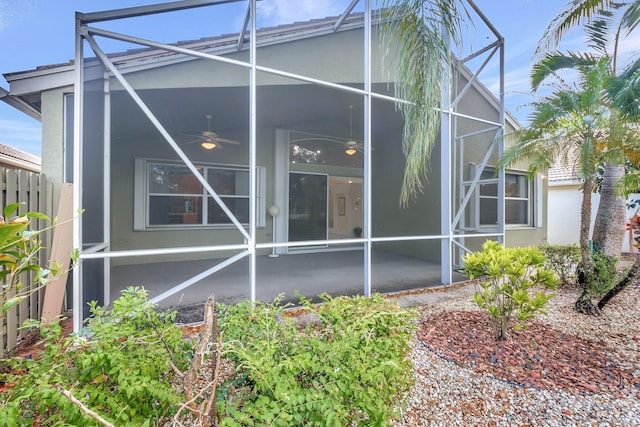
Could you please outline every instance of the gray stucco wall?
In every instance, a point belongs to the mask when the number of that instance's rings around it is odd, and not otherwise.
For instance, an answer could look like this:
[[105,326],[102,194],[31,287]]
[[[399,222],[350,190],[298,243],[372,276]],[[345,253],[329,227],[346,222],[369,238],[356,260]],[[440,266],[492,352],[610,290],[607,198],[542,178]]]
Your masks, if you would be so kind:
[[[112,180],[111,215],[111,250],[238,243],[242,241],[238,230],[218,229],[133,231],[134,165],[136,158],[173,159],[177,158],[164,141],[150,138],[112,139],[112,161],[110,167]],[[372,196],[373,237],[400,235],[440,235],[440,179],[439,146],[434,149],[430,164],[429,181],[418,198],[402,209],[398,199],[404,171],[400,134],[394,128],[382,139],[374,140]],[[361,84],[363,75],[362,30],[357,30],[261,48],[258,54],[258,64],[333,82],[348,82],[356,85]],[[249,74],[243,67],[198,60],[128,74],[127,79],[137,90],[182,87],[202,88],[219,87],[247,87]],[[63,177],[63,88],[42,93],[43,121],[43,171],[58,182]],[[273,198],[274,136],[280,122],[258,129],[258,165],[267,169],[267,205]],[[439,240],[423,242],[379,244],[385,249],[439,262]],[[472,89],[458,109],[462,113],[478,115],[489,120],[498,120],[495,103],[486,99],[484,94]],[[507,230],[507,243],[514,246],[538,243],[546,238],[546,217],[541,226]],[[236,150],[215,151],[216,157],[201,157],[197,144],[193,146],[194,159],[207,163],[248,164],[247,144]],[[465,154],[467,160],[479,162],[487,151],[488,141],[482,137],[471,137],[468,142]],[[266,86],[280,84],[298,85],[303,82],[274,76],[267,73],[259,73],[258,84]],[[471,132],[483,126],[468,120],[459,120],[458,134]],[[258,241],[270,241],[271,221],[268,216],[266,226],[258,230]],[[247,132],[229,130],[225,137],[248,141]],[[141,258],[116,260],[115,264],[142,262]],[[245,51],[228,56],[244,61],[248,59]],[[153,261],[177,258],[173,256],[154,257]],[[120,85],[112,81],[111,88],[117,94]],[[378,70],[376,81],[384,80],[382,71]],[[543,202],[546,213],[546,181]],[[381,58],[377,49],[373,57]],[[489,164],[495,164],[495,154]]]

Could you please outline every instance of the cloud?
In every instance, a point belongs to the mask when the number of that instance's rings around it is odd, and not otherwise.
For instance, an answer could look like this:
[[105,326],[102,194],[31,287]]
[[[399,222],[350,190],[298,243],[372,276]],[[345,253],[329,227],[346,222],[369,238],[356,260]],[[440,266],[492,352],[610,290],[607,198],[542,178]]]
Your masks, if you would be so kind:
[[290,0],[271,0],[270,2],[258,2],[259,16],[266,21],[266,25],[274,25],[299,21],[303,21],[341,14],[344,10],[344,5],[334,0],[300,0],[296,2],[295,7],[292,7]]
[[10,20],[9,17],[9,6],[8,1],[10,0],[0,0],[0,32],[4,30],[7,27]]
[[28,120],[23,121],[15,119],[0,119],[0,139],[4,144],[9,145],[24,151],[39,155],[41,142],[41,129],[38,123],[32,123]]
[[42,7],[42,4],[37,4],[43,0],[0,0],[0,32],[4,31],[12,27],[18,27],[25,24],[28,18],[38,7]]

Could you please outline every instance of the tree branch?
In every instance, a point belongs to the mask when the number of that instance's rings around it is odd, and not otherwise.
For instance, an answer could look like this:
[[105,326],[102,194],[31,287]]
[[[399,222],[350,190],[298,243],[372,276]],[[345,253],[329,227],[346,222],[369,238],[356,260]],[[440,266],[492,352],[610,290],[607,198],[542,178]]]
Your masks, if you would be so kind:
[[106,427],[115,427],[114,425],[104,419],[98,414],[90,409],[79,400],[71,394],[71,392],[65,389],[62,386],[58,385],[56,387],[60,392],[62,394],[75,405],[85,414],[95,420],[101,424]]

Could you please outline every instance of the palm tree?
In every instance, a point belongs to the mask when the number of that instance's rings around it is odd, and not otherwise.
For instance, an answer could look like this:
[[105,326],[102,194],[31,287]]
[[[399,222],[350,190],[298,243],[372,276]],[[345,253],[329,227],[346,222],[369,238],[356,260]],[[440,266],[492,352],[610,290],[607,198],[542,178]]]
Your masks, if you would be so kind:
[[[638,95],[638,83],[640,79],[640,68],[637,62],[630,65],[621,75],[617,75],[621,42],[640,24],[640,0],[628,2],[616,2],[604,0],[573,0],[565,8],[549,25],[539,43],[535,54],[539,56],[550,49],[555,48],[565,33],[573,27],[583,25],[588,39],[588,46],[596,56],[611,58],[610,68],[607,74],[608,82],[606,86],[611,103],[617,108],[610,117],[612,123],[625,119],[631,122],[637,121],[639,113]],[[625,177],[625,159],[619,149],[618,156],[610,155],[605,167],[600,191],[601,197],[593,233],[594,248],[610,256],[619,257],[624,233],[623,225],[626,219],[625,199],[620,191],[615,191],[616,184]],[[612,139],[630,135],[616,135],[613,126],[609,132]],[[610,150],[616,150],[613,145],[609,144]],[[624,145],[630,141],[620,140]]]
[[[518,142],[506,150],[499,162],[499,167],[506,167],[521,160],[526,159],[530,161],[528,172],[530,176],[547,169],[558,159],[570,164],[579,178],[583,181],[580,228],[581,269],[589,272],[591,263],[590,259],[589,234],[591,211],[591,196],[596,184],[597,170],[608,142],[607,134],[600,129],[609,124],[609,109],[603,85],[605,81],[604,77],[610,64],[607,58],[601,59],[577,55],[548,55],[534,67],[532,74],[532,85],[535,90],[550,77],[555,77],[559,88],[532,104],[533,109],[530,126],[516,134]],[[590,287],[585,285],[582,293],[576,304],[576,309],[581,312],[595,314],[599,311],[590,300]],[[572,85],[565,83],[556,72],[569,64],[579,72],[578,81]]]
[[445,0],[381,0],[383,15],[381,30],[383,45],[395,47],[395,86],[396,96],[403,101],[395,104],[404,117],[403,150],[406,160],[405,172],[400,199],[401,205],[406,205],[409,201],[420,193],[427,174],[429,157],[436,140],[437,133],[440,125],[439,113],[436,109],[441,103],[441,84],[449,70],[451,57],[450,42],[460,44],[460,27],[464,19],[465,10],[458,2]]

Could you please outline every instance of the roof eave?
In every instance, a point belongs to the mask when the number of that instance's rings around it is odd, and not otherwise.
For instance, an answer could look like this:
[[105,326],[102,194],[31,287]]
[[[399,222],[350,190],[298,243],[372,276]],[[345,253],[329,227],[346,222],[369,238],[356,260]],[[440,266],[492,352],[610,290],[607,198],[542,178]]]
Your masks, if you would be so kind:
[[41,111],[36,107],[17,96],[11,94],[3,88],[0,87],[0,100],[1,100],[14,108],[35,119],[36,120],[41,121]]

